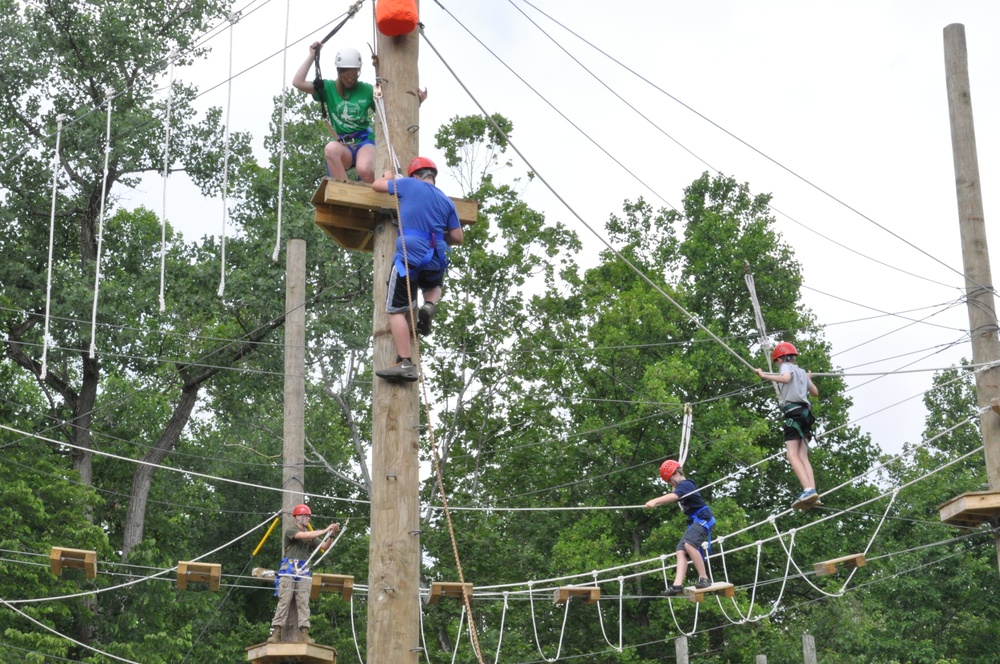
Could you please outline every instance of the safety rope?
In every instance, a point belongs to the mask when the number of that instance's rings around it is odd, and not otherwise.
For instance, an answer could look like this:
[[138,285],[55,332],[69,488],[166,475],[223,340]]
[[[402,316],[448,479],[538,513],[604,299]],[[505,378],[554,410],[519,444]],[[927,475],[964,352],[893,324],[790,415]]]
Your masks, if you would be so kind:
[[355,611],[354,602],[354,595],[352,592],[350,603],[351,629],[356,652],[358,657],[359,664],[365,664],[364,660],[360,652],[360,648],[356,628],[354,615]]
[[[617,651],[622,653],[623,641],[623,610],[624,588],[624,577],[620,575],[617,579],[619,583],[619,590],[618,594],[619,606],[619,636],[617,647],[611,642],[607,635],[600,606],[600,602],[597,602],[597,612],[599,620],[599,624],[604,638],[608,645]],[[598,576],[598,571],[592,571],[595,587],[599,587]]]
[[223,148],[224,152],[222,174],[222,230],[220,250],[221,254],[220,260],[221,266],[220,283],[218,291],[218,297],[223,297],[225,292],[226,260],[226,239],[228,215],[228,168],[230,152],[230,117],[232,105],[231,100],[232,84],[234,27],[239,17],[232,13],[229,17],[230,24],[229,29],[230,36],[229,61],[229,73],[227,85],[227,101],[226,120],[224,130]]
[[107,97],[107,112],[105,146],[103,173],[100,185],[100,201],[98,223],[97,252],[96,251],[94,293],[92,316],[91,340],[89,352],[89,358],[94,360],[96,352],[96,326],[101,270],[101,260],[106,200],[109,194],[108,182],[110,153],[112,104],[114,91],[110,87],[105,90]]
[[509,599],[509,592],[505,591],[503,594],[503,603],[501,619],[499,629],[497,647],[494,664],[498,664],[500,655],[503,637],[503,630],[505,625],[505,621],[508,609]]
[[272,261],[277,262],[279,255],[283,216],[283,195],[284,191],[283,182],[285,154],[286,145],[285,140],[287,96],[287,59],[290,16],[290,6],[291,0],[286,0],[286,19],[283,55],[280,114],[279,145],[278,193],[276,215],[276,239],[272,255]]
[[461,609],[460,620],[458,625],[451,663],[454,664],[456,660],[461,638],[463,625],[466,615],[466,606],[463,604]]
[[56,208],[57,204],[59,156],[61,134],[64,116],[59,114],[56,119],[57,126],[52,163],[52,192],[47,267],[47,275],[46,298],[42,356],[40,376],[40,380],[45,380],[47,375],[47,353],[50,340],[49,328],[50,320],[52,278]]
[[[764,353],[768,368],[768,372],[772,372],[771,343],[766,331],[766,326],[763,317],[760,305],[756,292],[754,278],[749,263],[744,262],[744,279],[749,292],[752,306],[759,334],[758,342]],[[772,382],[776,394],[780,399],[780,388],[776,382]]]
[[169,54],[169,70],[166,102],[165,107],[164,130],[163,167],[162,176],[163,182],[162,193],[161,216],[160,280],[159,309],[161,313],[165,312],[165,266],[167,249],[166,245],[167,209],[167,181],[169,176],[171,127],[170,123],[173,97],[172,90],[174,79],[174,63],[178,53],[173,49]]
[[569,609],[572,602],[571,598],[567,597],[565,604],[564,614],[556,653],[554,658],[547,657],[543,651],[540,642],[535,615],[534,598],[534,592],[531,592],[532,582],[528,581],[529,589],[528,595],[530,606],[532,624],[536,646],[541,657],[547,662],[554,662],[559,659],[564,640]]
[[693,412],[691,403],[685,403],[680,445],[678,456],[678,462],[682,468],[684,467],[688,454],[690,439],[693,427]]

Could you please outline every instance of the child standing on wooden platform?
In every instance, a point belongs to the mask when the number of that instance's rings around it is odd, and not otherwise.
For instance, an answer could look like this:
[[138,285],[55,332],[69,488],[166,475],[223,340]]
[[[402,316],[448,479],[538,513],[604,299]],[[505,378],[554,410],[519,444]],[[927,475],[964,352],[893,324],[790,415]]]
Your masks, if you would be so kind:
[[688,559],[692,561],[699,577],[694,587],[700,590],[709,587],[711,583],[707,576],[704,554],[701,547],[703,543],[711,544],[711,530],[715,523],[714,515],[700,494],[697,485],[691,480],[685,478],[680,465],[677,461],[668,459],[660,466],[660,477],[671,486],[672,491],[665,495],[652,499],[644,504],[647,509],[674,502],[678,502],[688,519],[688,527],[677,547],[677,566],[674,584],[669,586],[661,595],[674,596],[684,593],[683,583],[687,573]]

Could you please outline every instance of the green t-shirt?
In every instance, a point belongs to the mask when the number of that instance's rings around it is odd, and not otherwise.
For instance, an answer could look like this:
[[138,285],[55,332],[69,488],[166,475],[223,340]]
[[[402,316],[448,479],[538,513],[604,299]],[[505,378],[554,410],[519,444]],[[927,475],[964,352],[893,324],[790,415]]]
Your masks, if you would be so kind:
[[285,557],[302,561],[307,560],[313,551],[314,545],[319,544],[315,539],[307,540],[295,539],[295,535],[301,532],[297,527],[293,526],[285,529],[283,534],[285,545]]
[[[337,91],[335,80],[323,80],[323,94],[327,107],[329,118],[336,132],[341,136],[365,130],[370,127],[374,104],[373,95],[374,89],[371,84],[359,81],[348,93],[348,98],[344,99]],[[314,94],[314,98],[319,100],[319,96]]]

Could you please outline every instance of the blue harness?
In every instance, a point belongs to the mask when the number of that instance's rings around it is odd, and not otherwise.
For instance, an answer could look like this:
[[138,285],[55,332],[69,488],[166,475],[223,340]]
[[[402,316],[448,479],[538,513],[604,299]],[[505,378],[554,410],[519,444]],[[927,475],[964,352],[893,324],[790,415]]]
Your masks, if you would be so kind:
[[[708,505],[705,505],[693,515],[688,516],[688,525],[697,524],[702,526],[706,529],[707,537],[706,535],[707,550],[710,555],[712,553],[711,542],[711,530],[714,526],[716,522],[714,514],[707,520],[706,520],[698,516],[705,510],[708,509]],[[705,553],[703,550],[699,550],[703,558],[705,558]]]
[[311,578],[311,570],[299,566],[303,561],[287,558],[282,559],[281,564],[275,577],[274,586],[275,588],[274,595],[277,596],[278,587],[282,576],[292,576],[293,580],[297,581],[303,578]]
[[406,237],[417,237],[427,240],[429,244],[428,250],[422,255],[417,257],[409,252],[407,247],[407,262],[404,264],[401,252],[397,253],[395,264],[398,274],[407,275],[407,264],[410,272],[417,272],[426,268],[436,259],[441,265],[442,270],[448,266],[450,249],[446,242],[444,233],[434,233],[408,228],[400,228],[400,234]]

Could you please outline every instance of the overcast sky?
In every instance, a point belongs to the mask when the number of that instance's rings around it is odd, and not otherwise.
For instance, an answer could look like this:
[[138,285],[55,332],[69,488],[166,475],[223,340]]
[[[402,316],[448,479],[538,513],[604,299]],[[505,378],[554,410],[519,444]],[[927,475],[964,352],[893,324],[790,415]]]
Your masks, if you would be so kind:
[[[995,206],[1000,108],[1000,41],[994,38],[1000,19],[1000,3],[989,1],[685,2],[650,0],[616,3],[587,0],[441,0],[422,1],[426,37],[484,107],[514,121],[513,140],[531,164],[588,224],[600,229],[625,200],[643,197],[656,206],[679,206],[683,188],[706,170],[732,175],[756,192],[772,193],[778,229],[804,266],[804,298],[832,343],[835,363],[849,373],[925,369],[924,373],[849,377],[853,419],[885,450],[896,453],[904,442],[919,442],[925,413],[919,395],[931,385],[931,371],[971,357],[965,304],[944,67],[943,29],[952,22],[965,24],[987,226]],[[231,129],[252,132],[261,151],[273,98],[307,55],[308,44],[324,35],[349,3],[291,0],[287,60],[281,54],[203,97],[204,104],[224,106],[231,91]],[[435,160],[433,132],[452,116],[478,113],[477,107],[425,42],[421,44],[420,78],[431,94],[421,114],[421,151]],[[235,73],[284,48],[286,1],[251,3],[233,32]],[[205,200],[180,177],[171,177],[168,219],[190,239],[222,232],[221,200]],[[229,33],[212,38],[210,59],[176,75],[205,89],[227,79],[229,64]],[[528,203],[579,232],[591,258],[603,247],[540,182],[534,182],[523,194]],[[333,75],[332,51],[349,44],[366,53],[373,40],[370,2],[329,44],[324,67]],[[145,204],[159,212],[163,183],[147,177],[140,192],[126,194],[126,204]],[[637,77],[546,17],[546,13],[643,77]],[[446,178],[438,184],[458,196],[458,185]],[[371,81],[374,73],[366,57],[361,79]],[[907,318],[880,316],[878,312],[907,312]],[[513,154],[518,175],[527,167]],[[990,243],[1000,247],[1000,237],[991,231]]]

